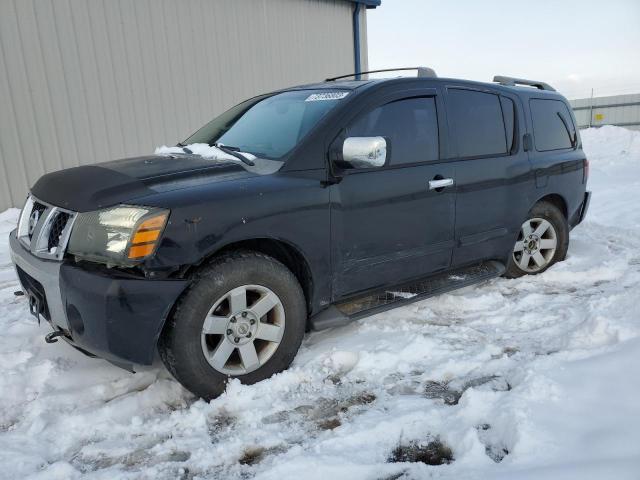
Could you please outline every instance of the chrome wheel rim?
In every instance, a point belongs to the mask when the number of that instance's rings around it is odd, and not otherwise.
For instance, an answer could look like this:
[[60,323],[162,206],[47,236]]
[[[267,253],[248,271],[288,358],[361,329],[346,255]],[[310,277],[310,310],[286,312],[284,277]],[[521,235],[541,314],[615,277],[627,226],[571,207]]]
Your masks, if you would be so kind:
[[283,337],[285,328],[285,316],[283,304],[278,296],[266,287],[258,285],[244,285],[231,290],[217,300],[209,310],[203,322],[201,337],[202,350],[208,363],[217,371],[229,375],[243,375],[256,370],[265,364],[275,353]]
[[553,259],[557,248],[557,234],[552,224],[547,220],[540,218],[532,218],[525,221],[522,225],[518,239],[513,250],[513,260],[520,269],[528,273],[535,273],[540,271],[547,267]]

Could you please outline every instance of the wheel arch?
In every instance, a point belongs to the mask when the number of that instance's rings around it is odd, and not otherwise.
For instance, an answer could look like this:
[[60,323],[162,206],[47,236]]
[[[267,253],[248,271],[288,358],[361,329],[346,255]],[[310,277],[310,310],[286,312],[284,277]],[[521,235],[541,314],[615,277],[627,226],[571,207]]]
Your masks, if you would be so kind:
[[198,265],[191,268],[185,275],[190,276],[198,267],[207,263],[219,256],[229,252],[241,250],[248,250],[258,252],[272,257],[284,264],[294,275],[300,284],[304,294],[307,307],[307,313],[311,311],[313,296],[313,274],[309,263],[305,256],[299,248],[287,241],[270,237],[259,237],[233,241],[223,245],[207,255]]
[[544,202],[550,203],[557,207],[562,213],[567,220],[568,218],[568,205],[564,197],[556,193],[547,194],[537,200],[534,205],[539,203]]

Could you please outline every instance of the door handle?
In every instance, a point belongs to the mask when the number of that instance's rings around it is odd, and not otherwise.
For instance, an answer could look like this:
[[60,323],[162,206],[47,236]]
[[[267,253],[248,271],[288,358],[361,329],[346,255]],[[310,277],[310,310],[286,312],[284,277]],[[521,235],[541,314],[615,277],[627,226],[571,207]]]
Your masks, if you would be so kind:
[[436,190],[438,191],[446,187],[453,186],[455,181],[451,178],[441,178],[443,179],[438,179],[430,180],[429,183],[429,190]]

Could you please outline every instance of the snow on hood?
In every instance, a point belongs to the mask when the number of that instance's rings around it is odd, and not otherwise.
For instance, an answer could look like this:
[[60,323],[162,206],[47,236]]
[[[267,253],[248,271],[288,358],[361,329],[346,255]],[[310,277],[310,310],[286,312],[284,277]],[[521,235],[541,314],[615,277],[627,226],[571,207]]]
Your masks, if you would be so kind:
[[[225,152],[217,147],[202,143],[193,143],[195,144],[190,144],[183,147],[177,146],[170,147],[165,145],[156,148],[154,153],[157,155],[184,154],[185,152],[185,148],[189,150],[194,154],[208,159],[223,160],[240,161],[235,157]],[[250,160],[254,161],[257,157],[251,153],[243,152],[238,152]]]

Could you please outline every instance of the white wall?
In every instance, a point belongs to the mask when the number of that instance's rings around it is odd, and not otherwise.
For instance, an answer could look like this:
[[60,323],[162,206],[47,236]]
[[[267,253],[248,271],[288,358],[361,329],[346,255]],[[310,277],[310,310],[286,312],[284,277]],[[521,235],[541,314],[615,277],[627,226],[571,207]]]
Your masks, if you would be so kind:
[[[630,95],[621,95],[601,97],[571,100],[570,103],[573,108],[579,128],[584,128],[589,126],[614,125],[622,126],[632,129],[640,129],[640,94],[632,94]],[[589,108],[593,103],[593,109]]]
[[[29,188],[43,173],[63,168],[152,152],[158,144],[175,144],[216,115],[249,96],[290,85],[318,81],[328,76],[353,72],[352,2],[341,0],[0,0],[0,210],[21,205]],[[362,36],[366,38],[366,15],[363,7],[361,20]],[[361,54],[366,69],[366,40]]]

